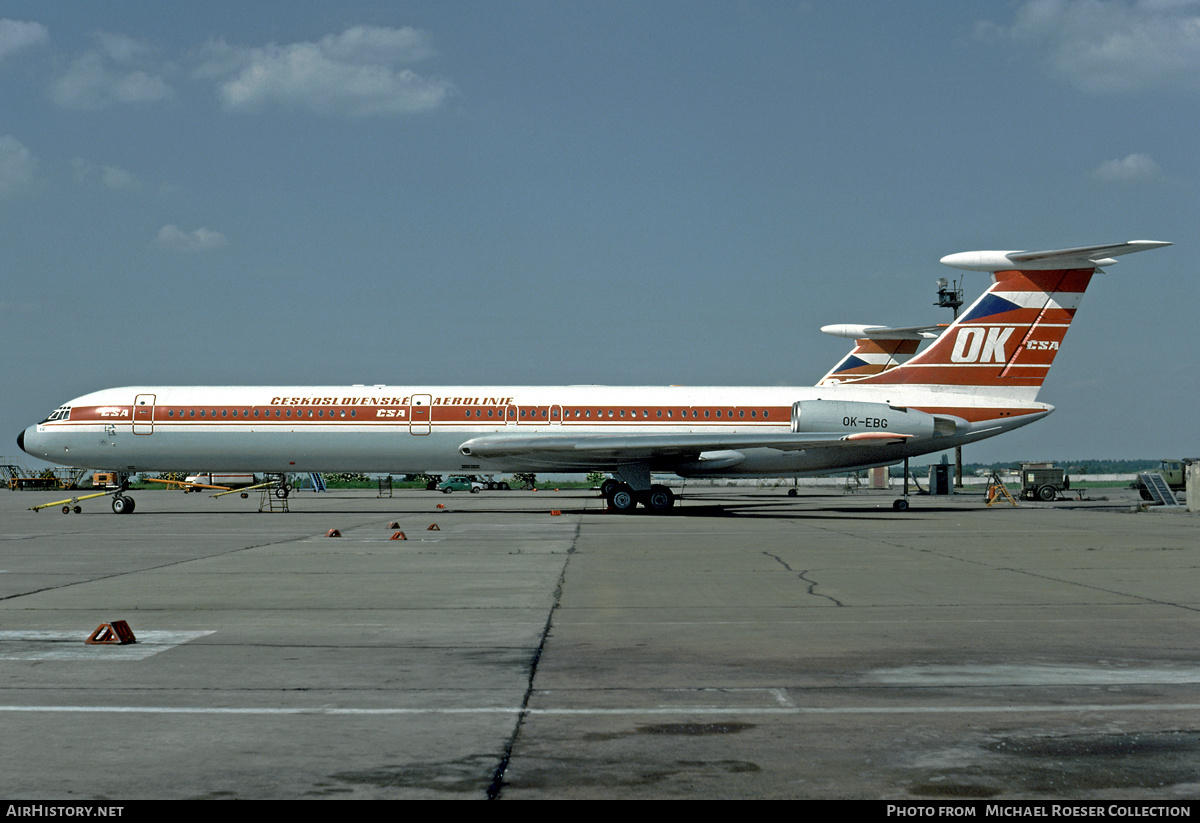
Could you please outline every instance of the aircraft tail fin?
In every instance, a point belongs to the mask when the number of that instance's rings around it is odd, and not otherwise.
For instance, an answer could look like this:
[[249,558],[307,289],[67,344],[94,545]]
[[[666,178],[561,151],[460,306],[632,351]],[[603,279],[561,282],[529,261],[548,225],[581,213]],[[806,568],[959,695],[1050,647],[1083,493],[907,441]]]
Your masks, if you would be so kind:
[[993,272],[993,285],[929,346],[904,364],[854,381],[860,384],[910,384],[965,387],[1008,395],[1035,397],[1056,356],[1093,274],[1100,266],[1115,263],[1114,256],[1171,244],[1154,241],[1133,241],[1128,243],[1038,252],[969,252],[946,256],[941,262],[954,267]]
[[942,327],[934,326],[900,328],[843,324],[822,327],[821,331],[828,334],[855,339],[855,347],[835,365],[816,385],[820,386],[836,384],[882,373],[907,361],[915,354],[921,341],[925,339],[935,338]]

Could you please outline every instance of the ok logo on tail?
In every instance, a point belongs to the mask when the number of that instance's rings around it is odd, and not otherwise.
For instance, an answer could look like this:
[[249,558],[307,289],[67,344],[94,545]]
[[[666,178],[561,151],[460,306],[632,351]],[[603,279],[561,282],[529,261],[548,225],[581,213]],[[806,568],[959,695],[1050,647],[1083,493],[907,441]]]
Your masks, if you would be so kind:
[[1015,330],[1015,327],[995,327],[987,328],[976,326],[964,326],[959,329],[950,357],[952,363],[1006,363],[1005,345]]

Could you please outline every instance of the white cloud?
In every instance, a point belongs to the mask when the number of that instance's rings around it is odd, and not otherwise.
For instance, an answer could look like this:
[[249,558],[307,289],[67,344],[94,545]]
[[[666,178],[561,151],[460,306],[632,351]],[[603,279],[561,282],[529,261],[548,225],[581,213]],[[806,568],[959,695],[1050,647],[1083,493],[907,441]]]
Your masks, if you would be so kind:
[[45,26],[34,22],[25,22],[6,19],[0,19],[0,59],[27,47],[46,43],[49,39],[48,31]]
[[136,177],[131,173],[118,167],[105,165],[100,168],[100,179],[102,184],[106,187],[112,189],[128,189],[137,188],[140,184]]
[[156,235],[155,244],[164,248],[182,251],[206,251],[226,246],[227,240],[223,234],[206,228],[199,228],[191,232],[185,232],[174,225],[170,224],[163,226]]
[[215,42],[206,47],[206,58],[195,76],[218,80],[218,96],[227,110],[254,113],[270,107],[294,108],[325,115],[373,116],[416,113],[439,108],[454,89],[448,80],[423,76],[398,65],[430,57],[434,52],[430,36],[416,29],[357,26],[315,41],[250,48]]
[[97,182],[108,189],[132,189],[140,187],[141,183],[131,172],[115,166],[107,165],[97,166],[77,157],[71,161],[76,180],[82,183]]
[[51,98],[61,107],[76,109],[100,109],[116,104],[151,103],[171,99],[175,92],[162,77],[163,69],[155,64],[153,52],[150,48],[126,36],[100,33],[95,36],[98,47],[73,61],[50,85]]
[[10,135],[0,136],[0,198],[12,197],[28,189],[33,183],[37,167],[37,161],[25,146]]
[[985,22],[976,25],[977,36],[1001,34],[1019,43],[1032,44],[1046,51],[1046,61],[1051,71],[1077,87],[1092,93],[1130,92],[1159,86],[1182,86],[1200,90],[1200,2],[1193,0],[1029,0],[1020,6],[1010,27]]
[[1157,178],[1162,175],[1161,167],[1147,154],[1133,153],[1124,158],[1106,161],[1094,170],[1093,176],[1107,182],[1134,182]]

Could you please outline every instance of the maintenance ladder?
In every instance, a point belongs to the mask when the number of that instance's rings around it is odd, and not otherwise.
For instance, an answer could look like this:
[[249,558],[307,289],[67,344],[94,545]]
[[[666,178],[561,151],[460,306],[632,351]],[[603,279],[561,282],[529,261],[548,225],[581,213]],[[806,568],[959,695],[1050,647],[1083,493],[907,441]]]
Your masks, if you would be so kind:
[[993,472],[990,477],[986,492],[986,498],[988,507],[1005,499],[1015,507],[1018,505],[1016,500],[1010,492],[997,473]]

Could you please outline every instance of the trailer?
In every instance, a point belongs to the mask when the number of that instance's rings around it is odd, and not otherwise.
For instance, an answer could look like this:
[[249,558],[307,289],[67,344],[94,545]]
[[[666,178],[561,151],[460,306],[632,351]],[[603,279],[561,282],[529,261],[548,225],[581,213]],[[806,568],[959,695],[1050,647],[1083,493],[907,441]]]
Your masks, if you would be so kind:
[[1024,463],[1020,465],[1021,488],[1020,495],[1027,500],[1040,500],[1048,503],[1070,489],[1070,480],[1065,470],[1050,463],[1041,462],[1037,463]]

